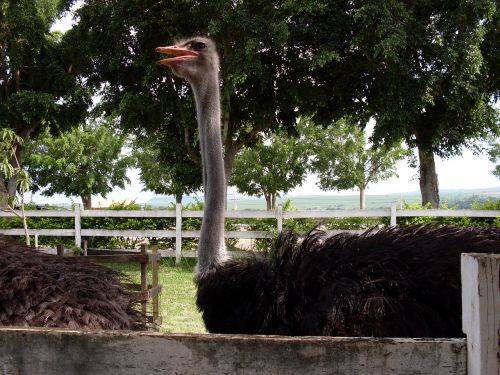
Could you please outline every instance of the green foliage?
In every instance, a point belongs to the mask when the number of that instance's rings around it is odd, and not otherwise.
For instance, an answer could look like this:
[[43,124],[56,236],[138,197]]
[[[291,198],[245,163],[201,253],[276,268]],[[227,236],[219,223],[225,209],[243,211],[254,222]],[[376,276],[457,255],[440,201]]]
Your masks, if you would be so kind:
[[276,196],[282,193],[286,193],[303,182],[307,171],[308,163],[308,157],[307,146],[303,139],[292,137],[284,132],[278,132],[259,142],[251,148],[246,149],[236,157],[233,173],[229,184],[236,186],[241,193],[259,197],[265,196],[268,210],[276,209]]
[[[495,0],[443,2],[439,3],[425,0],[409,1],[388,1],[289,0],[285,3],[293,14],[290,19],[296,27],[290,29],[290,42],[294,47],[294,55],[303,61],[302,74],[305,79],[299,81],[300,115],[311,113],[317,124],[329,124],[346,116],[354,116],[363,122],[372,117],[376,122],[373,140],[376,144],[392,145],[404,138],[410,149],[416,147],[425,154],[451,157],[460,153],[463,147],[479,150],[477,141],[499,132],[497,112],[493,108],[491,98],[498,98],[499,86],[498,60],[499,7]],[[326,50],[339,55],[324,64],[315,63],[313,57],[324,54]],[[423,163],[421,181],[431,181],[432,170]]]
[[[77,123],[83,115],[90,101],[90,95],[82,86],[82,82],[74,73],[72,67],[73,62],[65,44],[59,34],[50,32],[50,26],[61,13],[63,1],[57,0],[20,0],[18,1],[2,1],[0,8],[0,129],[10,129],[25,142],[31,137],[43,129],[64,129]],[[0,175],[0,195],[15,196],[18,184],[18,173],[9,178]],[[17,159],[20,169],[23,165],[23,144],[17,141]]]
[[158,136],[144,139],[137,139],[134,143],[134,155],[137,160],[137,165],[140,169],[140,179],[146,188],[157,194],[168,195],[173,195],[180,200],[183,195],[188,195],[200,189],[202,182],[201,173],[201,166],[197,163],[193,162],[179,145],[170,149],[169,147],[173,145],[170,139],[163,134],[158,134]]
[[[8,128],[2,128],[0,131],[0,179],[9,180],[16,176],[16,182],[15,191],[20,191],[24,193],[28,191],[30,186],[30,181],[29,174],[21,166],[17,157],[18,148],[23,146],[24,140],[15,133],[15,132]],[[8,191],[6,196],[1,197],[14,198],[9,196]]]
[[497,163],[492,173],[497,177],[500,178],[500,143],[492,143],[490,148],[489,151],[489,160],[493,163]]
[[86,208],[90,208],[90,199],[92,195],[100,195],[104,197],[117,186],[123,188],[129,180],[126,175],[127,169],[133,165],[133,157],[121,155],[125,140],[125,136],[115,134],[107,124],[100,124],[95,127],[87,125],[66,132],[55,138],[46,131],[30,144],[25,161],[33,180],[33,191],[42,190],[42,194],[48,196],[59,193],[69,196],[80,196]]
[[[136,230],[175,230],[175,218],[142,218],[110,217],[81,217],[81,229]],[[88,240],[88,248],[121,249],[132,249],[137,247],[146,240],[151,244],[157,244],[162,248],[175,249],[175,238],[166,238],[116,237],[84,237],[83,240]],[[74,218],[42,217],[30,217],[26,219],[31,230],[31,234],[38,229],[74,229]],[[67,248],[74,248],[74,237],[40,237],[39,244],[43,247],[54,247],[62,242]],[[152,210],[151,206],[142,207],[134,202],[127,202],[115,202],[107,209],[116,210]],[[0,218],[0,229],[20,228],[22,224],[20,218]],[[183,230],[201,230],[201,218],[183,218]],[[182,250],[193,251],[197,249],[197,239],[182,238]],[[183,206],[183,210],[202,211],[204,206],[202,202],[193,202]],[[226,224],[226,230],[234,230],[235,226],[228,220]],[[236,241],[228,238],[227,244],[232,247]],[[173,203],[167,210],[176,211]],[[37,209],[34,205],[27,205],[27,209]]]
[[[177,194],[181,189],[183,194],[200,186],[201,174],[198,140],[194,106],[190,89],[185,81],[175,78],[166,68],[154,64],[158,58],[153,51],[158,46],[172,44],[176,38],[197,35],[208,35],[216,41],[223,63],[220,71],[223,133],[226,165],[229,173],[236,154],[244,147],[251,146],[258,140],[260,132],[271,133],[278,128],[295,126],[296,88],[292,80],[286,75],[288,56],[286,41],[289,35],[289,27],[279,1],[230,1],[190,2],[175,0],[160,4],[155,0],[133,0],[125,2],[105,2],[94,0],[85,0],[77,12],[79,22],[68,34],[66,39],[78,47],[80,57],[79,67],[88,78],[88,84],[104,93],[100,109],[118,113],[122,127],[137,137],[140,150],[147,144],[153,145],[157,155],[155,159],[166,172],[166,178],[156,173],[150,178],[147,169],[143,169],[144,181],[155,190],[167,189]],[[150,184],[157,177],[166,183]],[[331,53],[327,53],[320,60],[329,61]],[[181,177],[180,181],[172,185],[173,177]]]
[[[434,223],[446,225],[454,225],[466,227],[471,226],[500,226],[500,214],[499,217],[494,218],[466,217],[434,217],[430,216],[414,217],[398,217],[397,221],[399,225],[406,225],[419,224]],[[471,205],[471,209],[476,210],[500,210],[500,199],[489,199],[485,201],[477,201]],[[430,205],[423,206],[418,203],[409,204],[405,203],[403,208],[409,210],[431,209]],[[457,208],[455,207],[448,207],[447,202],[441,205],[440,209],[447,210],[452,210]]]
[[308,138],[312,155],[311,170],[319,175],[319,186],[324,190],[334,189],[339,190],[345,190],[355,188],[359,189],[362,199],[360,203],[360,208],[365,208],[364,193],[369,184],[381,181],[396,175],[396,163],[408,154],[400,144],[393,147],[383,146],[375,147],[366,141],[364,131],[351,119],[345,118],[324,129],[308,127]]

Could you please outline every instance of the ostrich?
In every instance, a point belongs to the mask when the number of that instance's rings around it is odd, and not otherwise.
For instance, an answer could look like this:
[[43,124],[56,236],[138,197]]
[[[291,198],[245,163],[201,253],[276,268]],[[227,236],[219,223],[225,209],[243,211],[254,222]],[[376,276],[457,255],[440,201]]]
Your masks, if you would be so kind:
[[77,329],[140,329],[143,325],[139,323],[140,315],[135,309],[135,301],[119,279],[120,274],[102,266],[81,261],[77,258],[64,258],[38,252],[4,236],[0,236],[0,326],[25,326],[58,327]]
[[370,231],[362,235],[342,234],[331,236],[316,230],[301,239],[290,233],[281,234],[269,259],[256,258],[235,260],[227,259],[224,243],[225,184],[220,128],[219,82],[218,76],[219,62],[215,45],[210,39],[197,37],[181,41],[169,47],[157,47],[156,52],[175,56],[158,60],[159,64],[168,66],[174,74],[186,79],[191,85],[195,100],[201,147],[205,208],[199,243],[198,261],[195,279],[197,286],[197,303],[208,331],[216,333],[273,334],[284,335],[390,336],[409,337],[461,337],[460,252],[500,252],[500,232],[498,228],[468,229],[446,226],[414,226]]

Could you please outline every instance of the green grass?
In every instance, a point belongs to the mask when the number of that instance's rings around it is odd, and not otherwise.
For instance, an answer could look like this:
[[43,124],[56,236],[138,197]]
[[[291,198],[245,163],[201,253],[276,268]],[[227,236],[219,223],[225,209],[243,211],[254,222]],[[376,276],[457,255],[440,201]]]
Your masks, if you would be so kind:
[[[160,296],[160,310],[163,321],[160,332],[187,333],[205,333],[206,331],[200,314],[195,303],[195,285],[193,279],[193,271],[195,264],[195,259],[183,258],[180,266],[175,266],[173,259],[163,258],[160,264],[159,273],[159,282],[162,286],[162,292]],[[121,271],[133,282],[139,284],[140,282],[140,268],[139,264],[106,264],[111,268]],[[148,266],[148,282],[151,283],[151,271]]]

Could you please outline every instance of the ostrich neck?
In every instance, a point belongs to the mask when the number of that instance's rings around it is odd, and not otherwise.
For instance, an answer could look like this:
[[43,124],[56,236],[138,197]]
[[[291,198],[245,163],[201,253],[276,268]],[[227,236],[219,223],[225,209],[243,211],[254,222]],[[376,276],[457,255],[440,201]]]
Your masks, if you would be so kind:
[[209,75],[202,81],[197,84],[193,84],[193,89],[195,96],[202,160],[203,178],[205,201],[204,214],[199,242],[198,257],[198,272],[202,274],[213,266],[221,263],[225,259],[224,230],[224,220],[226,204],[226,194],[225,177],[222,150],[220,115],[219,86],[218,77],[216,73],[213,77]]

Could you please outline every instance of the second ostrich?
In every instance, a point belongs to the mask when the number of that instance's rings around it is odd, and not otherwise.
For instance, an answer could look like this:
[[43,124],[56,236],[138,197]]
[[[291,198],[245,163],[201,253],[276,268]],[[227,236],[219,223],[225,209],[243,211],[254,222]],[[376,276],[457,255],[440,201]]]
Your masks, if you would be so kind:
[[199,244],[196,280],[198,286],[197,303],[209,332],[261,334],[425,337],[461,337],[460,252],[500,252],[500,231],[497,227],[483,229],[423,226],[392,228],[360,235],[343,234],[330,237],[320,232],[314,232],[300,240],[290,234],[281,234],[270,259],[227,260],[224,244],[225,182],[222,152],[219,93],[219,61],[215,45],[210,39],[197,37],[179,42],[170,47],[158,47],[156,52],[174,55],[157,63],[169,66],[175,74],[188,80],[194,93],[200,138],[205,199],[205,208]]

